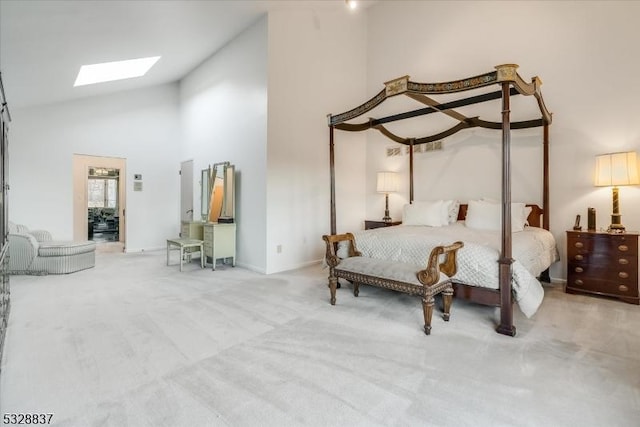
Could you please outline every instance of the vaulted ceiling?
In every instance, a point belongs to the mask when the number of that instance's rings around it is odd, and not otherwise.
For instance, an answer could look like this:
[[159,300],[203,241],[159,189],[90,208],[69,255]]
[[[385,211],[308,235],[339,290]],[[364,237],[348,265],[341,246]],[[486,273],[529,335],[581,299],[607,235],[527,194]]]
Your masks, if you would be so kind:
[[[0,68],[10,109],[49,103],[178,81],[268,11],[281,8],[347,7],[343,0],[321,1],[288,1],[146,0],[0,0]],[[159,55],[163,57],[144,77],[80,87],[72,87],[81,65],[131,59]]]

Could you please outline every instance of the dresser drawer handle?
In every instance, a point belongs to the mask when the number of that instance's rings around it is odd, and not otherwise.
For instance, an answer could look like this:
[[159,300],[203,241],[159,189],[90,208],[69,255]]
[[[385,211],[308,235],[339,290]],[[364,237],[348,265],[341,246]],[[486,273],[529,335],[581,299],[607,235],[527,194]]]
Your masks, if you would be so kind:
[[584,259],[583,255],[578,255],[580,254],[576,255],[575,255],[574,259],[580,261],[582,261]]
[[627,245],[620,245],[619,244],[618,249],[623,252],[628,251],[628,249],[629,249]]
[[619,264],[624,265],[630,264],[629,263],[629,261],[625,258],[621,258],[618,260]]
[[574,284],[580,286],[581,286],[585,283],[582,280],[578,279],[574,281]]
[[629,276],[629,274],[625,272],[620,272],[619,271],[618,276],[623,279],[627,279]]
[[574,271],[577,273],[582,273],[584,271],[582,267],[576,267]]
[[618,291],[624,292],[628,292],[629,288],[625,285],[619,285],[618,289],[620,290]]
[[583,248],[584,246],[585,245],[581,242],[577,242],[573,245],[577,248]]

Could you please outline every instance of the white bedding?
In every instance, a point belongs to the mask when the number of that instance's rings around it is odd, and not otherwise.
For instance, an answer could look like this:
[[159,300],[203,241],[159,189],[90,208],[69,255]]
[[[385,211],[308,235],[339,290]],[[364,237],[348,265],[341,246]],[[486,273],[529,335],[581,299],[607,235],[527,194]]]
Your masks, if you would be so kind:
[[[363,256],[409,263],[424,267],[430,252],[435,246],[450,244],[455,241],[464,241],[464,247],[458,251],[456,281],[470,285],[498,289],[498,262],[501,246],[501,236],[499,231],[487,231],[468,228],[462,221],[446,226],[436,227],[399,225],[355,232],[356,246]],[[534,227],[525,227],[524,231],[512,233],[513,278],[512,285],[515,299],[521,310],[529,318],[535,313],[542,301],[544,294],[543,288],[536,277],[558,259],[558,253],[553,235],[546,230]],[[340,245],[337,256],[346,257],[346,245]]]

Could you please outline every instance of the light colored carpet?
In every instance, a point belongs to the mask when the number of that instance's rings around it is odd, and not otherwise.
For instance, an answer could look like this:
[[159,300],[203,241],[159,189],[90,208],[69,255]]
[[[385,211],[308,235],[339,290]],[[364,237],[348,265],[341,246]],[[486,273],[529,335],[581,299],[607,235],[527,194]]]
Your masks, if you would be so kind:
[[454,301],[451,322],[445,323],[436,310],[431,337],[423,335],[420,299],[365,286],[356,299],[347,285],[338,291],[336,307],[328,304],[327,271],[318,266],[266,276],[230,266],[201,270],[195,260],[180,274],[177,265],[165,266],[165,254],[161,251],[141,254],[99,253],[95,269],[62,276],[11,277],[12,306],[0,381],[0,413],[53,413],[53,425],[69,426],[467,426],[640,426],[640,307],[610,300],[564,294],[560,285],[545,287],[546,299],[534,319],[526,319],[516,310],[517,337],[499,336],[493,329],[496,309]]

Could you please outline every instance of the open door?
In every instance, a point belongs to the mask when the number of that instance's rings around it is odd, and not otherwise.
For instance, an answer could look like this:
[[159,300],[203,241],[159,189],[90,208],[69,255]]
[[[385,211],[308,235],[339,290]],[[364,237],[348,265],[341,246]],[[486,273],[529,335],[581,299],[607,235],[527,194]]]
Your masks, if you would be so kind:
[[180,217],[181,221],[192,222],[193,220],[193,160],[189,160],[181,162],[180,175],[180,186],[181,210]]

